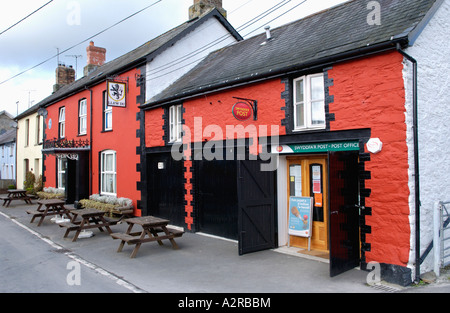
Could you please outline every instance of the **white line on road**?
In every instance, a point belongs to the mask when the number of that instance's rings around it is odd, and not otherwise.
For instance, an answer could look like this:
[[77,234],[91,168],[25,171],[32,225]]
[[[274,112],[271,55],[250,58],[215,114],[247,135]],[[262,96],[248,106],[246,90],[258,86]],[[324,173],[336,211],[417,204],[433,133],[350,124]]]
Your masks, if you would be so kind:
[[[101,268],[94,264],[87,261],[76,255],[71,252],[66,252],[65,255],[77,262],[85,266],[114,281],[119,285],[124,287],[134,293],[145,293],[146,291],[141,289],[138,287],[124,280],[112,273],[106,270]],[[47,238],[46,238],[39,233],[35,231],[30,228],[7,215],[0,211],[0,214],[14,223],[27,231],[48,244],[53,248],[58,250],[62,250],[65,248],[60,245]]]

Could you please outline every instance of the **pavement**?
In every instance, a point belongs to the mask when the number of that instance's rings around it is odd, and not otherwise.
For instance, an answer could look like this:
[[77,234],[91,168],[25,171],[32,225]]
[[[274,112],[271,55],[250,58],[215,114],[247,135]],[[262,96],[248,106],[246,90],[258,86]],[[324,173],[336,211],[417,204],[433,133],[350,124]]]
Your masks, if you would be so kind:
[[[171,293],[324,293],[371,293],[420,292],[424,290],[417,287],[406,288],[385,283],[371,286],[367,284],[368,272],[354,269],[333,278],[329,277],[329,260],[302,255],[297,249],[285,247],[238,256],[238,242],[201,234],[187,232],[180,238],[175,238],[180,249],[174,250],[168,241],[163,247],[153,243],[143,244],[134,260],[129,257],[133,247],[126,245],[121,253],[116,252],[120,241],[112,239],[107,232],[101,232],[97,229],[93,229],[94,236],[89,238],[81,238],[72,243],[73,231],[68,238],[63,238],[65,230],[46,218],[41,226],[37,227],[37,221],[30,223],[31,217],[25,210],[37,208],[37,204],[28,205],[14,200],[9,207],[0,207],[0,218],[3,223],[12,223],[24,232],[29,232],[56,250],[67,255],[84,266],[94,270],[124,287],[124,292]],[[122,223],[112,227],[113,232],[125,232],[128,224]],[[441,286],[446,282],[440,281]]]

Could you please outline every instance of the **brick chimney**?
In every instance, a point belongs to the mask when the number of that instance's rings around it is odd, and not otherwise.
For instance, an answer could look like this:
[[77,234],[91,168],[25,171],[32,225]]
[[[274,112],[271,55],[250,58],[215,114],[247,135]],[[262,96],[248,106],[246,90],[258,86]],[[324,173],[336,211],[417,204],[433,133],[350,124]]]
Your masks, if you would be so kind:
[[222,15],[226,18],[227,14],[226,10],[223,9],[222,4],[222,0],[194,0],[194,4],[189,9],[189,19],[192,19],[200,16],[209,10],[215,8],[217,8]]
[[93,71],[98,67],[103,65],[105,63],[106,57],[106,50],[105,48],[97,47],[95,46],[93,41],[91,41],[89,45],[86,49],[87,53],[87,64],[84,68],[84,76],[86,76]]
[[72,66],[67,67],[63,64],[59,64],[55,72],[56,72],[56,83],[53,87],[53,92],[55,92],[60,88],[65,85],[72,84],[75,80],[75,68],[74,70]]

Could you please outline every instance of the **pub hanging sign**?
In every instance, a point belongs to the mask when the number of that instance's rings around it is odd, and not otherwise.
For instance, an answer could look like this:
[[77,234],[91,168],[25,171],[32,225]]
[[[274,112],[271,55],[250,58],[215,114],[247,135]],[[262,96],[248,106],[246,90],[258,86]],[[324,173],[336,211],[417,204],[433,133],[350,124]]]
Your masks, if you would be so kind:
[[111,81],[107,81],[107,105],[110,106],[117,107],[121,107],[125,108],[126,106],[126,96],[127,86],[126,82]]

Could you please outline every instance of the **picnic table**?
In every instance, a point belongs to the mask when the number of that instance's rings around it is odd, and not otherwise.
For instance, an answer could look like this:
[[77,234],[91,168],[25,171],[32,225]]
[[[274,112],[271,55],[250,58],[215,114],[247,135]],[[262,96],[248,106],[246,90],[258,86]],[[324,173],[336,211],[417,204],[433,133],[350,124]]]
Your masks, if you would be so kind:
[[109,226],[116,225],[118,221],[112,220],[107,220],[104,216],[106,212],[99,210],[91,208],[84,209],[73,209],[70,211],[73,216],[69,222],[64,222],[59,224],[60,227],[66,227],[67,229],[64,235],[65,239],[71,231],[76,231],[75,235],[72,241],[75,242],[78,238],[81,232],[87,229],[98,228],[103,233],[103,227],[111,234],[112,232]]
[[65,202],[64,200],[56,199],[44,199],[36,201],[39,205],[36,210],[27,210],[27,213],[33,215],[30,223],[34,222],[35,218],[40,217],[38,224],[39,227],[45,218],[45,217],[50,216],[56,216],[58,215],[62,217],[65,215],[70,219],[71,217],[70,212],[71,211],[64,206]]
[[31,197],[26,194],[26,190],[20,189],[9,189],[7,190],[7,194],[6,196],[2,196],[0,199],[4,201],[2,205],[8,207],[12,200],[22,200],[26,202],[28,204],[32,204],[31,199]]
[[[129,226],[126,233],[114,233],[110,234],[113,239],[120,239],[121,241],[117,252],[121,252],[125,243],[130,245],[134,244],[135,246],[131,254],[130,258],[134,258],[136,255],[142,243],[157,241],[159,245],[163,245],[162,240],[169,240],[175,250],[179,248],[174,239],[176,237],[181,237],[184,233],[183,231],[167,227],[169,220],[146,215],[145,217],[137,217],[125,219]],[[132,228],[136,225],[141,227],[141,231],[136,232],[132,232]],[[163,233],[162,235],[158,235],[159,233]]]

